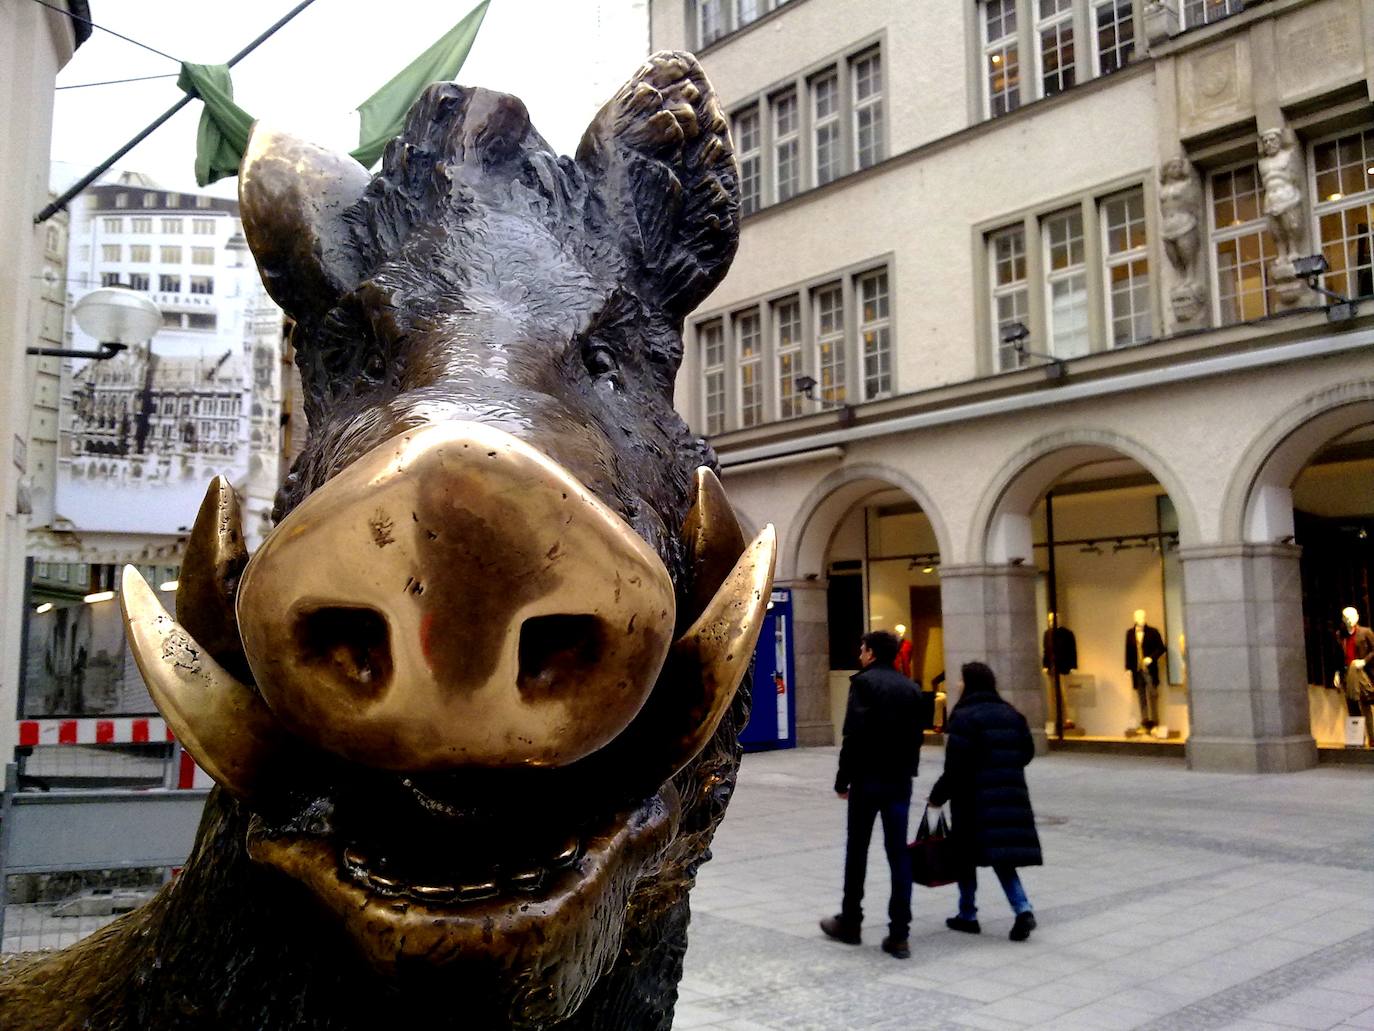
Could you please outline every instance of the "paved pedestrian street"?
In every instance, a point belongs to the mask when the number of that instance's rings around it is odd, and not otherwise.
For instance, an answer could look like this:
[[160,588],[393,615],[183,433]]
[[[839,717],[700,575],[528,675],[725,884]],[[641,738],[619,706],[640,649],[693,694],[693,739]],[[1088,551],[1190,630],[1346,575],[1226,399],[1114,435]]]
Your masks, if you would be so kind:
[[[675,1028],[812,1031],[904,1029],[1189,1029],[1374,1028],[1374,768],[1329,766],[1290,776],[1190,774],[1178,760],[1057,754],[1037,759],[1027,770],[1048,865],[1022,872],[1040,924],[1028,943],[1009,942],[1011,914],[990,870],[980,879],[980,937],[947,931],[943,920],[955,912],[956,888],[914,888],[911,960],[897,961],[878,950],[885,931],[887,878],[878,831],[871,850],[862,948],[824,940],[816,920],[839,910],[846,806],[832,794],[836,749],[808,749],[746,756],[734,800],[694,893],[691,935]],[[926,749],[914,796],[923,800],[944,760],[940,749]]]

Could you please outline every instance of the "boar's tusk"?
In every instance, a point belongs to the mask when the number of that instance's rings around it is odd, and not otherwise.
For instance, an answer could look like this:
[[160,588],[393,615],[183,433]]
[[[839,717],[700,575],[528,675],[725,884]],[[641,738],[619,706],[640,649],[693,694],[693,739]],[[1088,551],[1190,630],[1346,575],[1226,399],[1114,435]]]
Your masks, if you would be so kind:
[[752,659],[771,594],[776,552],[776,533],[771,523],[749,544],[699,618],[671,647],[661,683],[649,703],[655,712],[644,714],[659,727],[648,728],[653,740],[669,742],[670,776],[697,755],[715,732],[728,709]]
[[239,497],[224,476],[216,476],[212,481],[198,513],[182,563],[176,597],[178,619],[190,637],[223,666],[242,681],[250,677],[239,634],[235,602],[240,577],[249,557],[243,534]]
[[120,597],[128,639],[139,669],[158,708],[178,741],[213,779],[230,792],[241,797],[251,796],[273,763],[270,759],[282,752],[286,737],[260,696],[229,673],[165,611],[152,590],[133,566],[124,566]]
[[705,611],[745,549],[746,538],[718,478],[709,467],[701,466],[695,470],[695,498],[683,526],[683,538],[686,543],[691,572],[689,593],[679,614],[679,630]]

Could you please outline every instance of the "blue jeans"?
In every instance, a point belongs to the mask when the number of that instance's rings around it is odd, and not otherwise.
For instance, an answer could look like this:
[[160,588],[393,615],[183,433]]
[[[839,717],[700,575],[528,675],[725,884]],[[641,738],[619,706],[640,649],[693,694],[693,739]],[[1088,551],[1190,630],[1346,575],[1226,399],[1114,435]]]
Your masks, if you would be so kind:
[[852,785],[849,794],[844,889],[841,918],[856,929],[862,924],[862,903],[869,845],[875,820],[881,818],[885,851],[891,874],[891,892],[888,909],[890,935],[899,941],[907,938],[911,916],[911,900],[912,886],[910,856],[907,850],[907,834],[911,788],[909,780],[905,785]]
[[[1011,866],[995,865],[993,869],[999,880],[1013,912],[1018,915],[1025,912],[1031,912],[1032,908],[1015,868]],[[977,887],[977,868],[971,868],[966,876],[959,879],[959,919],[972,920],[976,918],[977,910],[975,899]]]

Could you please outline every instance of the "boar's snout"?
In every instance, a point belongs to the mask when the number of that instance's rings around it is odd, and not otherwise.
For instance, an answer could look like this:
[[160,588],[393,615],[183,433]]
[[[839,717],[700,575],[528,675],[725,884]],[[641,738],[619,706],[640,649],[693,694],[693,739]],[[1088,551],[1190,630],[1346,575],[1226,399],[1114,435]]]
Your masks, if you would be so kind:
[[525,442],[489,425],[452,420],[414,429],[373,449],[309,497],[284,520],[246,568],[238,597],[244,650],[265,701],[295,733],[355,762],[398,770],[436,770],[467,766],[564,766],[603,746],[628,725],[648,697],[670,648],[675,616],[674,587],[660,558],[632,529],[565,469]]

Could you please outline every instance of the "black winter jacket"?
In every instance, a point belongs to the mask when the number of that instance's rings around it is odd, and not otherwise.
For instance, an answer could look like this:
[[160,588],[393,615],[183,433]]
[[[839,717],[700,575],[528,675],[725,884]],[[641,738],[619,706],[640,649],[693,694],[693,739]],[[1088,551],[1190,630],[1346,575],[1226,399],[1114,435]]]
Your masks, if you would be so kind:
[[951,712],[946,728],[944,772],[932,789],[929,800],[932,805],[952,804],[952,835],[964,864],[971,866],[1007,865],[1017,867],[1042,864],[1042,854],[1023,770],[1034,756],[1034,746],[1026,720],[1017,710],[993,691],[965,695]]
[[913,682],[890,665],[875,664],[852,676],[835,788],[836,792],[845,792],[855,785],[910,788],[910,779],[916,775],[924,730],[932,724],[933,701]]

